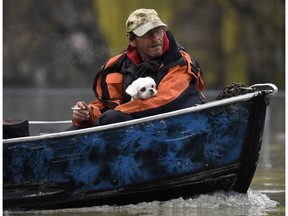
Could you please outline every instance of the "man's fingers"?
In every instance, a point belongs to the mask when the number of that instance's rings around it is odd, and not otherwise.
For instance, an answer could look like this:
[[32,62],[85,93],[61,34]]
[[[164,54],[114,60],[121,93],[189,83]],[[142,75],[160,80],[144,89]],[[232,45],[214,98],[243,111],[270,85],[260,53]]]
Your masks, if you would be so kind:
[[73,113],[73,118],[78,121],[80,121],[89,120],[90,116],[88,111],[84,110],[74,110]]

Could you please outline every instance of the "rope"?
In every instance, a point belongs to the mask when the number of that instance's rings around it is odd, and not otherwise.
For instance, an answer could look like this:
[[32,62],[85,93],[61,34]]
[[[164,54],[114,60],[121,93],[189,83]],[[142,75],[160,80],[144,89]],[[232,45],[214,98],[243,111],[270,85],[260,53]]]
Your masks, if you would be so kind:
[[256,89],[252,88],[240,83],[233,83],[229,86],[226,86],[223,90],[216,98],[216,100],[220,100],[226,98],[228,98],[236,96],[245,94],[254,92],[255,90]]

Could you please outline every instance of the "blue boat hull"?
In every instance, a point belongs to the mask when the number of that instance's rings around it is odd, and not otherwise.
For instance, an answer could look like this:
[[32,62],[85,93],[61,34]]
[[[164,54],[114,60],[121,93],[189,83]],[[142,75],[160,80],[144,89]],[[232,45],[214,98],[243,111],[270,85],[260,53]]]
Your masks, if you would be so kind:
[[25,209],[33,208],[44,209],[78,207],[108,204],[126,204],[157,200],[166,200],[179,197],[188,197],[196,194],[205,193],[217,190],[233,190],[242,193],[246,193],[252,180],[257,164],[264,125],[267,102],[267,94],[258,92],[248,99],[224,103],[219,103],[214,106],[200,106],[179,112],[123,123],[92,129],[86,129],[74,132],[69,132],[33,138],[19,138],[3,144],[3,189],[4,209],[20,208]]

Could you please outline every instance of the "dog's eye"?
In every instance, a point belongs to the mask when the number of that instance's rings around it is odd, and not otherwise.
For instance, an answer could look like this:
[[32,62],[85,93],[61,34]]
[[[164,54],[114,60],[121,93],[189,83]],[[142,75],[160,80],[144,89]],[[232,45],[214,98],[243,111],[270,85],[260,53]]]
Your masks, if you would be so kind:
[[151,88],[154,88],[154,85],[151,85]]
[[145,92],[146,90],[146,88],[144,87],[140,89],[141,92]]

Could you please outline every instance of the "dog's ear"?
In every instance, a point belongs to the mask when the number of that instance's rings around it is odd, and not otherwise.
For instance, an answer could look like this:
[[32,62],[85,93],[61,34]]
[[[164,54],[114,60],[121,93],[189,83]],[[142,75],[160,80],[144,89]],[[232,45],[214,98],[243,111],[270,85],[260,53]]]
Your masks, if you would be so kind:
[[128,86],[126,90],[125,90],[127,94],[129,94],[133,99],[137,94],[137,86],[135,82],[132,83],[132,84]]

